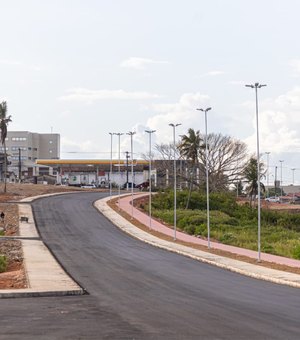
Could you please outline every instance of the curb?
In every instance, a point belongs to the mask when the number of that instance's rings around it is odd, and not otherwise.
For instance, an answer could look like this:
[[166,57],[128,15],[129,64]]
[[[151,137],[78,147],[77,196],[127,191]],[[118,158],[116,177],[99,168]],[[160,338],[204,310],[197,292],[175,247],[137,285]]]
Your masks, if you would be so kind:
[[201,262],[212,265],[240,274],[250,277],[278,284],[287,285],[296,288],[300,288],[300,275],[268,268],[232,259],[227,258],[191,248],[168,241],[163,240],[139,229],[117,213],[106,204],[110,199],[108,196],[107,198],[101,199],[95,202],[94,205],[101,213],[120,229],[131,236],[153,246],[186,256]]

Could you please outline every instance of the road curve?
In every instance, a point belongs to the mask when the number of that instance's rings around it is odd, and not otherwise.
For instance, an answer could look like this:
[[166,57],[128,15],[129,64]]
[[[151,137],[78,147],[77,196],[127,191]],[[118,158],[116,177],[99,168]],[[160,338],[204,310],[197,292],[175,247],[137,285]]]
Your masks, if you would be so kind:
[[77,297],[9,299],[1,301],[0,339],[18,339],[21,334],[23,339],[41,338],[50,339],[230,339],[300,339],[300,290],[249,278],[198,262],[194,260],[147,245],[121,232],[104,217],[92,206],[92,202],[105,194],[95,193],[71,194],[40,199],[33,203],[33,209],[37,226],[42,237],[61,263],[77,282],[88,291],[89,295]]

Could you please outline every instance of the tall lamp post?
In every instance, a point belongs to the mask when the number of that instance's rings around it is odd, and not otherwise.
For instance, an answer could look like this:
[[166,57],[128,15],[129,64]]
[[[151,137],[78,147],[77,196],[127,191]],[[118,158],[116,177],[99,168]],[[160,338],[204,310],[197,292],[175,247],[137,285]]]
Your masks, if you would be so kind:
[[134,184],[133,177],[133,135],[137,132],[131,131],[130,131],[126,134],[130,136],[131,140],[131,197],[132,195],[131,203],[132,207],[131,212],[131,219],[133,219],[133,182]]
[[269,197],[269,158],[270,152],[265,152],[265,153],[267,156],[267,197]]
[[113,139],[113,135],[117,134],[115,133],[113,133],[109,132],[109,133],[111,137],[111,141],[110,146],[111,146],[110,155],[110,167],[109,184],[110,194],[110,198],[111,200],[112,192],[112,147]]
[[258,96],[257,89],[266,86],[258,83],[254,83],[256,84],[246,85],[244,86],[249,87],[255,89],[256,109],[256,122],[257,152],[257,172],[258,192],[258,262],[262,261],[261,260],[261,204],[260,200],[261,196],[260,185],[260,164],[259,143],[259,133],[258,112]]
[[207,230],[208,236],[207,234],[208,244],[208,249],[210,249],[210,220],[209,201],[209,186],[208,167],[208,154],[207,135],[207,112],[212,109],[209,107],[205,109],[196,109],[205,113],[205,142],[206,160],[206,187],[207,205]]
[[121,163],[120,156],[120,139],[121,135],[125,134],[123,133],[116,133],[116,134],[118,137],[118,160],[119,158],[118,163],[118,174],[119,178],[118,183],[118,205],[120,211],[120,176],[121,178],[120,173],[120,161]]
[[283,160],[279,160],[280,164],[280,190],[281,194],[280,201],[282,201],[283,190],[282,175],[282,163],[285,161]]
[[[294,186],[294,173],[296,169],[297,168],[291,168],[292,172],[292,185]],[[293,204],[295,202],[294,193],[294,187],[293,189]]]
[[177,186],[176,179],[177,179],[176,172],[176,146],[175,133],[176,127],[181,125],[181,123],[175,124],[172,123],[168,125],[173,128],[173,138],[174,156],[174,241],[176,241],[176,237],[177,221],[176,211],[177,205],[176,207],[177,202],[177,198],[176,195],[177,189],[176,191]]
[[152,224],[152,218],[151,213],[152,215],[151,207],[152,203],[151,194],[152,189],[151,172],[151,135],[157,130],[145,130],[145,132],[149,134],[149,227],[151,230]]

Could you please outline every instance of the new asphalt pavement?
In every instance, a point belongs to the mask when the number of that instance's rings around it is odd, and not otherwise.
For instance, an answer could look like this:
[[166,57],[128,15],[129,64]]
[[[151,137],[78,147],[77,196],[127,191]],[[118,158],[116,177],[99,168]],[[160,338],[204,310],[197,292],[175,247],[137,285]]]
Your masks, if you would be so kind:
[[184,339],[298,339],[300,335],[300,298],[299,289],[255,279],[195,260],[145,243],[123,232],[105,217],[92,204],[106,195],[98,192],[61,195],[36,200],[32,204],[35,222],[41,238],[76,284],[88,293],[83,295],[11,298],[1,300],[0,339]]

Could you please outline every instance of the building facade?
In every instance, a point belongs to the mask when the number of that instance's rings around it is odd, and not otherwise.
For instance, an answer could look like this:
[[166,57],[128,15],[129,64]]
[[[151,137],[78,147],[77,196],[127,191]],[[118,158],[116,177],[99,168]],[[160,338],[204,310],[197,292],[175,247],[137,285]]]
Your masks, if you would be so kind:
[[[21,177],[32,176],[38,174],[38,168],[36,164],[37,159],[60,159],[60,135],[55,133],[35,133],[27,131],[8,131],[6,141],[6,149],[8,160],[10,163],[8,167],[8,172],[12,172]],[[0,152],[3,152],[3,146],[0,147]]]

